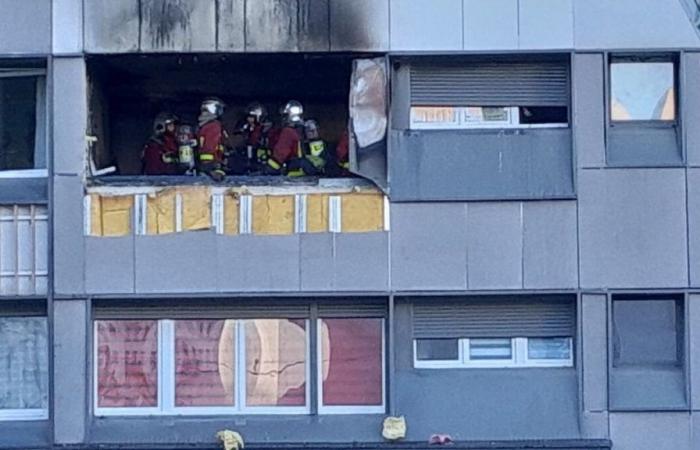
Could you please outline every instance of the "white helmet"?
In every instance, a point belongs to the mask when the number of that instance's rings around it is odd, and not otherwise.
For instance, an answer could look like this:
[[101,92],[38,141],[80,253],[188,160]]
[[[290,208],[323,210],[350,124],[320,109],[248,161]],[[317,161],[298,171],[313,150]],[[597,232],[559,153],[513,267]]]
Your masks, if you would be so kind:
[[166,130],[168,125],[176,123],[178,121],[178,117],[172,113],[166,112],[161,112],[154,118],[153,130],[156,135],[162,135]]
[[280,111],[281,115],[283,115],[286,121],[293,123],[298,123],[302,122],[302,118],[304,111],[304,109],[301,103],[295,100],[290,100],[284,105]]
[[224,111],[225,103],[220,99],[216,97],[208,97],[203,100],[201,106],[201,111],[210,113],[218,117],[222,116]]
[[253,102],[247,106],[246,111],[246,115],[250,117],[254,117],[258,123],[262,123],[267,116],[267,111],[265,107],[261,103],[257,102]]

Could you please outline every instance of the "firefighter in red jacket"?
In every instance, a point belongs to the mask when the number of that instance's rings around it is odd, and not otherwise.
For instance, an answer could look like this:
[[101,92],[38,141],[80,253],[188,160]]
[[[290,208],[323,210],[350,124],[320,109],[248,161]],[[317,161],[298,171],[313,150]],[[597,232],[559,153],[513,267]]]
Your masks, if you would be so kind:
[[211,97],[206,99],[202,102],[200,115],[198,120],[199,124],[199,129],[197,134],[198,148],[198,162],[197,167],[199,171],[208,175],[215,181],[221,181],[225,178],[226,174],[224,170],[225,165],[224,154],[225,145],[228,136],[220,120],[224,110],[224,103],[218,98]]
[[175,115],[167,112],[161,112],[155,117],[153,128],[154,132],[145,145],[142,155],[142,161],[143,173],[146,175],[174,175],[178,173],[178,157],[177,159],[178,146],[176,138],[176,128],[178,119]]
[[350,176],[349,167],[349,133],[347,128],[343,133],[336,147],[336,165],[335,169],[337,172],[338,176]]
[[269,174],[282,174],[286,168],[286,164],[298,155],[299,150],[303,137],[303,106],[298,101],[292,100],[282,107],[280,111],[283,118],[282,129],[274,133],[274,138],[271,137],[271,141],[274,140],[272,148],[272,156],[267,160],[266,172]]

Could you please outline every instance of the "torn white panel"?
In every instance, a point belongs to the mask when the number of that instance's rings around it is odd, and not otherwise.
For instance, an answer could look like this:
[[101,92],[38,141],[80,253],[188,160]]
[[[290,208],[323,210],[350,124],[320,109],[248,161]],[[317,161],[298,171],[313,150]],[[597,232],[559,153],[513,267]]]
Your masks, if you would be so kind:
[[381,141],[385,138],[387,127],[387,71],[385,59],[381,58],[355,60],[353,64],[353,70],[351,82],[350,101],[350,115],[354,136],[358,145],[364,148]]

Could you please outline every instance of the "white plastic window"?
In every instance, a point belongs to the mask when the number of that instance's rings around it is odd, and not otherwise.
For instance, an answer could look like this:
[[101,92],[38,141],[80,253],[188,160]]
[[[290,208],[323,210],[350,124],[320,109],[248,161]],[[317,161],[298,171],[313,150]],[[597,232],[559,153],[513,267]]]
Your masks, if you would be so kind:
[[[445,340],[437,339],[415,339],[414,344],[414,367],[419,368],[507,368],[530,367],[573,367],[573,346],[571,337],[548,338],[477,338],[449,339]],[[447,352],[440,348],[446,346],[448,342],[457,344],[457,352]]]
[[520,107],[516,106],[498,107],[473,106],[465,107],[439,106],[415,106],[410,108],[410,128],[427,130],[434,129],[488,129],[511,128],[555,128],[568,126],[567,107]]

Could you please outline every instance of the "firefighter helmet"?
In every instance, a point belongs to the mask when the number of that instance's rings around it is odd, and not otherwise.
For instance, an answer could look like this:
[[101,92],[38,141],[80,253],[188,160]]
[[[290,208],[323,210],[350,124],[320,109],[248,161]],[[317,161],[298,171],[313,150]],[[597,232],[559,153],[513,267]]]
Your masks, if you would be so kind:
[[154,118],[153,130],[156,135],[164,134],[169,124],[174,124],[178,121],[178,117],[172,113],[166,112],[161,112]]
[[295,100],[290,100],[284,105],[280,111],[285,120],[291,123],[298,123],[303,120],[302,116],[304,112],[304,109],[301,103]]
[[319,139],[320,135],[319,125],[317,121],[313,119],[309,119],[304,122],[304,132],[306,139],[310,140],[314,140]]
[[216,116],[219,117],[223,115],[225,104],[222,100],[216,97],[208,97],[203,100],[201,106],[201,112],[207,112]]
[[246,115],[249,117],[254,117],[258,123],[263,123],[267,115],[267,111],[264,105],[258,102],[253,102],[246,107]]

